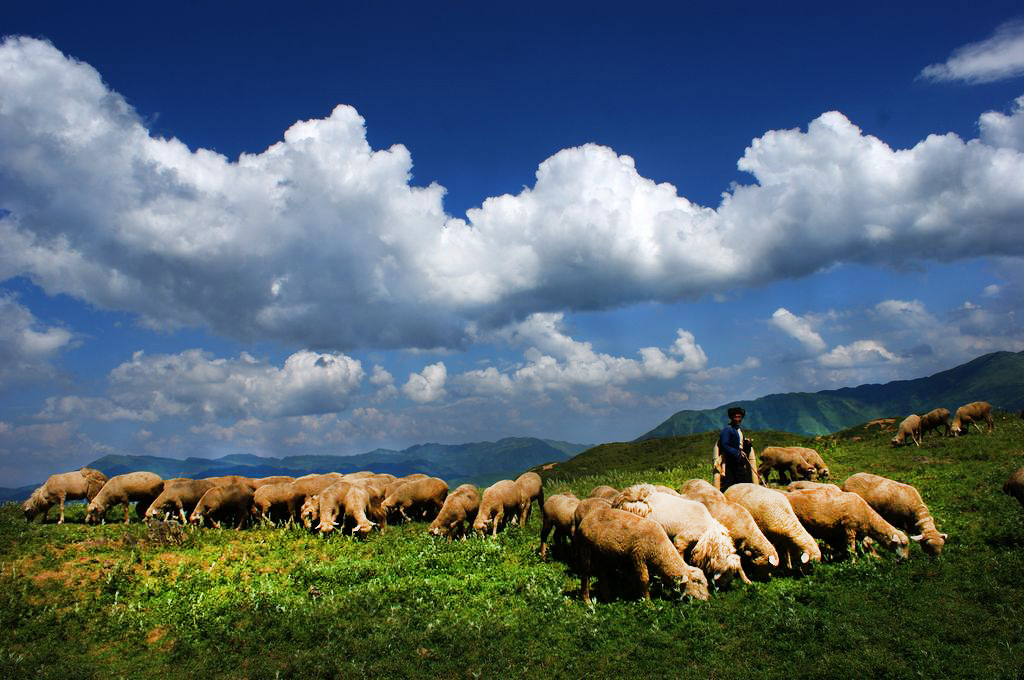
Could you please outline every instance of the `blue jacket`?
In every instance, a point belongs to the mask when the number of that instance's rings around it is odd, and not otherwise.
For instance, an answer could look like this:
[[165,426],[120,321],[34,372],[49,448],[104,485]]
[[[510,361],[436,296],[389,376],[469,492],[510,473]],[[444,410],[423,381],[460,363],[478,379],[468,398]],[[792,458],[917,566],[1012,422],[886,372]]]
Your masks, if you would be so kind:
[[719,450],[727,467],[733,465],[747,467],[746,455],[742,450],[742,442],[739,430],[730,424],[722,429],[719,438]]

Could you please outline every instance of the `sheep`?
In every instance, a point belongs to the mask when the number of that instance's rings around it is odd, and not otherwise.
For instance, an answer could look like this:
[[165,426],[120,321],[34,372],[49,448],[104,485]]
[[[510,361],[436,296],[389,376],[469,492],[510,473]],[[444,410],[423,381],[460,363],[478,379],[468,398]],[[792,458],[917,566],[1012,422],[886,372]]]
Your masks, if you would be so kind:
[[513,480],[499,480],[484,490],[477,516],[473,524],[473,529],[479,536],[483,536],[490,525],[491,535],[496,536],[497,532],[513,519],[524,515],[530,499],[524,496],[522,487]]
[[993,418],[991,414],[991,404],[985,401],[976,401],[960,406],[956,411],[950,429],[952,436],[958,436],[963,433],[964,428],[973,423],[980,433],[982,431],[978,421],[984,420],[988,426],[987,431],[990,433],[994,431],[994,427]]
[[480,496],[476,487],[472,484],[467,483],[459,486],[447,496],[441,509],[428,528],[428,533],[434,536],[446,535],[449,541],[456,537],[464,537],[467,523],[471,526],[475,519],[480,506]]
[[226,475],[224,476],[215,476],[203,478],[204,480],[212,482],[216,486],[227,486],[233,484],[241,484],[248,487],[254,491],[256,487],[255,481],[251,478],[241,475]]
[[163,489],[159,495],[149,506],[145,513],[145,519],[155,519],[163,513],[165,520],[172,513],[180,517],[183,524],[188,522],[188,516],[194,509],[205,492],[214,487],[214,483],[207,480],[198,480],[183,478],[179,478],[164,481]]
[[782,484],[788,483],[788,477],[810,479],[814,471],[814,467],[808,464],[801,453],[789,447],[765,447],[762,452],[762,462],[758,470],[758,475],[766,484],[772,470],[776,471]]
[[834,555],[841,557],[848,555],[855,559],[855,549],[858,539],[868,537],[895,551],[900,558],[909,557],[909,541],[906,534],[890,524],[874,510],[856,493],[841,491],[837,493],[825,488],[795,490],[787,493],[787,497],[799,520],[812,536],[824,541]]
[[224,521],[232,520],[235,526],[235,530],[241,530],[251,514],[254,493],[249,483],[235,482],[229,484],[214,486],[205,492],[189,517],[189,522],[195,526],[201,526],[208,522],[219,529]]
[[293,482],[296,478],[286,475],[274,475],[260,478],[250,478],[254,491],[264,486],[272,484],[280,484]]
[[609,499],[597,497],[589,497],[580,501],[575,510],[573,516],[573,526],[572,530],[574,537],[582,520],[592,509],[600,507],[605,508],[611,508],[611,502]]
[[574,531],[574,513],[580,501],[571,491],[550,496],[545,500],[540,538],[540,556],[542,561],[546,561],[547,547],[547,538],[552,529],[555,529],[551,542],[557,545],[564,542],[567,537],[571,538]]
[[292,482],[281,482],[260,485],[254,493],[252,513],[259,520],[273,521],[275,510],[287,512],[288,520],[294,522],[298,520],[300,508],[306,497]]
[[292,482],[296,496],[301,495],[303,500],[299,502],[300,512],[300,518],[306,528],[311,528],[313,522],[318,520],[311,515],[318,513],[314,509],[318,507],[317,502],[311,502],[311,498],[327,487],[346,476],[336,472],[320,474],[312,474],[301,477]]
[[600,485],[593,488],[587,497],[592,498],[604,498],[609,500],[615,497],[619,492],[619,490],[609,485]]
[[602,575],[598,583],[606,592],[610,584],[612,569],[623,566],[635,574],[644,598],[650,600],[649,580],[652,574],[674,581],[684,588],[685,595],[706,601],[709,597],[707,580],[701,570],[686,564],[658,522],[618,509],[593,506],[583,517],[576,532],[574,541],[578,542],[581,577],[581,594],[584,602],[590,604],[590,577],[598,570]]
[[132,501],[137,502],[136,512],[140,518],[144,517],[145,511],[161,492],[163,488],[163,480],[153,472],[140,471],[113,476],[107,481],[88,505],[85,518],[87,523],[99,522],[105,515],[110,506],[121,504],[124,506],[124,521],[127,525],[130,521],[129,508]]
[[1024,506],[1024,467],[1021,467],[1011,474],[1002,487],[1003,492],[1014,497]]
[[739,503],[748,509],[758,526],[775,547],[781,560],[787,568],[792,569],[821,560],[821,551],[813,537],[800,523],[784,492],[752,484],[744,483],[731,486],[725,493],[726,497]]
[[823,479],[830,477],[830,470],[824,460],[816,450],[810,448],[793,446],[788,448],[795,450],[803,457],[807,464],[813,467],[812,480]]
[[386,516],[396,513],[405,521],[411,521],[414,517],[432,520],[440,511],[443,505],[449,489],[448,484],[442,479],[435,477],[426,477],[401,484],[384,499],[381,507]]
[[622,509],[658,522],[664,529],[680,554],[691,564],[701,569],[708,579],[724,587],[737,576],[745,583],[751,583],[741,568],[741,561],[726,527],[714,519],[706,507],[700,502],[684,498],[674,491],[670,493],[658,492],[653,485],[639,484],[624,489],[612,502],[612,507]]
[[923,442],[924,433],[941,428],[945,429],[944,435],[948,436],[950,432],[949,418],[950,414],[949,410],[945,408],[936,408],[921,416],[920,437]]
[[941,553],[947,534],[937,532],[934,520],[917,489],[911,485],[902,483],[877,475],[861,472],[851,476],[842,484],[842,490],[859,494],[874,510],[895,527],[908,532],[915,530],[920,532],[909,539],[921,544],[922,549],[929,555],[936,556]]
[[714,518],[720,522],[728,529],[737,551],[743,562],[744,573],[753,575],[759,578],[766,578],[779,564],[779,557],[776,549],[756,524],[749,510],[727,497],[720,491],[703,479],[691,479],[678,489],[682,496],[702,503]]
[[906,443],[905,441],[908,436],[917,446],[921,445],[920,439],[921,431],[921,417],[915,414],[912,414],[905,417],[901,422],[898,428],[897,434],[891,440],[891,446],[894,447],[900,446]]
[[[340,527],[344,529],[350,518],[352,522],[352,534],[356,536],[366,536],[378,523],[369,519],[368,514],[373,514],[374,510],[371,506],[370,493],[364,485],[342,480],[324,489],[319,495],[320,502],[319,513],[320,522],[318,528],[322,535]],[[341,520],[337,519],[341,514]]]
[[536,501],[540,512],[543,512],[544,504],[544,496],[543,492],[542,479],[536,472],[529,471],[520,475],[515,481],[517,485],[519,485],[526,500],[525,505],[520,518],[520,525],[524,527],[528,519],[533,501]]
[[106,475],[92,468],[83,467],[78,470],[51,475],[40,487],[36,489],[22,505],[22,511],[27,521],[31,522],[37,514],[41,513],[45,524],[50,508],[59,502],[60,514],[57,524],[63,524],[65,520],[65,500],[85,499],[90,503],[108,479]]
[[833,493],[838,493],[843,490],[838,485],[829,483],[823,483],[805,480],[798,480],[793,482],[792,482],[786,487],[786,491],[791,491],[807,489],[824,489]]

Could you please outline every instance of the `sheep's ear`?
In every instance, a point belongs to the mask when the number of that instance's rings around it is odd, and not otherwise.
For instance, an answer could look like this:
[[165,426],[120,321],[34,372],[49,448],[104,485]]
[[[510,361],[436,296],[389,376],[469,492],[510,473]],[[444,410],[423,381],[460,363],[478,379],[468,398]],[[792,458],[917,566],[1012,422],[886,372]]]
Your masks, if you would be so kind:
[[910,540],[914,541],[915,542],[921,542],[924,538],[923,534],[918,534],[920,535],[910,536]]

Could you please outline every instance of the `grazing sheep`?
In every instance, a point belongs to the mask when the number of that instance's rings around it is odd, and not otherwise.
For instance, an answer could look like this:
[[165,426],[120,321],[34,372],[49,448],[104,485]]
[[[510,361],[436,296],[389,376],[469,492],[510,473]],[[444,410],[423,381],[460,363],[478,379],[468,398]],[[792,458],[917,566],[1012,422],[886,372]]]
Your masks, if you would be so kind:
[[319,495],[320,502],[319,513],[320,522],[318,528],[322,535],[340,527],[343,531],[350,524],[352,536],[366,536],[377,523],[368,518],[368,513],[372,514],[375,510],[371,505],[370,494],[366,486],[342,480],[335,483],[323,490]]
[[163,515],[165,521],[171,513],[181,518],[182,523],[188,523],[188,516],[194,509],[205,492],[214,487],[214,483],[207,480],[198,480],[183,478],[164,480],[163,489],[159,495],[149,506],[145,513],[145,519],[157,519],[159,515]]
[[909,533],[915,530],[920,532],[909,539],[921,544],[922,549],[927,553],[934,556],[941,553],[947,534],[937,532],[934,520],[916,487],[870,473],[855,473],[842,484],[842,490],[859,494],[869,505],[892,525]]
[[120,504],[124,506],[124,521],[127,525],[130,521],[129,509],[131,501],[137,502],[136,513],[142,520],[146,510],[161,492],[163,488],[163,480],[153,472],[139,471],[114,476],[107,481],[88,505],[85,518],[86,523],[94,523],[101,520],[111,506]]
[[216,486],[227,486],[233,484],[241,484],[248,487],[254,491],[256,487],[256,482],[251,478],[241,475],[226,475],[224,476],[215,476],[203,478],[206,481],[210,481]]
[[235,530],[241,530],[251,514],[254,494],[250,484],[237,482],[211,488],[203,494],[189,518],[190,523],[195,526],[202,526],[208,522],[219,529],[224,522],[230,520],[235,526]]
[[584,603],[590,604],[590,577],[600,571],[599,585],[607,592],[615,568],[623,568],[632,572],[638,581],[643,597],[650,600],[649,582],[652,575],[661,576],[682,586],[686,595],[706,601],[709,597],[707,581],[702,571],[688,565],[673,545],[663,528],[655,521],[613,508],[593,507],[582,519],[573,541],[578,542],[581,577],[581,592]]
[[767,578],[771,570],[779,566],[779,557],[776,549],[756,524],[750,512],[743,506],[728,498],[720,491],[703,479],[693,479],[686,482],[679,490],[682,496],[702,503],[714,518],[723,524],[728,530],[743,564],[744,573],[753,575],[758,578]]
[[875,542],[894,550],[901,559],[909,556],[909,541],[906,534],[890,524],[874,510],[857,493],[843,492],[836,493],[825,488],[793,490],[787,496],[799,520],[812,536],[825,542],[832,553],[841,559],[848,555],[855,559],[855,548],[858,540],[869,536]]
[[784,492],[752,484],[738,484],[730,487],[725,493],[726,497],[739,503],[748,509],[758,526],[775,547],[780,558],[788,569],[796,569],[803,565],[821,560],[821,552],[815,540],[799,521]]
[[842,490],[838,485],[829,483],[823,483],[805,480],[799,480],[790,483],[786,488],[786,491],[791,491],[807,489],[823,489],[835,493],[841,492]]
[[950,432],[949,418],[950,414],[949,410],[945,408],[936,408],[921,416],[920,437],[922,441],[925,433],[929,431],[944,428],[944,435],[948,436]]
[[259,478],[249,478],[255,491],[266,485],[288,483],[292,482],[296,479],[292,476],[282,475],[275,475]]
[[950,431],[954,437],[963,434],[963,430],[971,424],[973,424],[977,427],[979,432],[983,432],[978,422],[984,420],[988,426],[987,430],[990,434],[994,429],[994,425],[993,418],[991,414],[991,404],[985,401],[977,401],[961,406],[957,409],[950,427]]
[[413,518],[433,520],[442,508],[449,489],[448,484],[442,479],[435,477],[426,477],[401,484],[389,495],[382,500],[382,509],[386,516],[392,515],[396,513],[405,521],[412,521]]
[[657,491],[653,485],[639,484],[624,489],[612,502],[612,507],[619,508],[656,521],[663,527],[677,549],[687,562],[701,569],[708,579],[724,587],[737,576],[745,583],[751,583],[742,570],[741,562],[727,528],[715,519],[701,502],[681,497],[677,492],[667,493]]
[[501,480],[491,485],[484,491],[477,516],[473,524],[474,531],[481,537],[485,534],[490,525],[491,535],[495,537],[499,530],[504,528],[506,524],[514,518],[518,518],[524,515],[531,499],[524,496],[522,487],[513,480]]
[[619,490],[609,485],[600,485],[593,488],[587,497],[592,498],[602,498],[610,500],[619,494]]
[[806,461],[801,453],[790,447],[765,447],[762,451],[762,463],[758,469],[758,473],[762,480],[767,483],[772,470],[777,472],[781,484],[785,484],[790,481],[789,477],[807,479],[811,479],[815,468]]
[[812,474],[812,480],[823,479],[830,477],[830,470],[824,460],[816,450],[810,448],[794,446],[789,448],[797,451],[814,470]]
[[547,537],[553,528],[554,532],[551,543],[558,545],[565,542],[566,538],[571,538],[574,531],[574,517],[575,511],[580,501],[575,495],[569,492],[551,495],[545,500],[540,538],[540,558],[546,562],[547,546]]
[[349,476],[338,473],[332,472],[328,473],[307,475],[299,478],[292,482],[296,495],[301,495],[303,499],[299,504],[301,521],[307,529],[312,527],[312,523],[318,520],[311,515],[318,515],[318,501],[311,501],[311,498],[328,486]]
[[1023,507],[1024,505],[1024,466],[1013,472],[1003,485],[1003,492],[1012,496],[1018,500]]
[[920,447],[921,425],[921,417],[915,414],[911,414],[902,420],[898,428],[897,434],[891,440],[891,445],[895,447],[903,445],[908,435],[912,442]]
[[522,512],[520,519],[520,525],[525,527],[527,521],[529,516],[532,503],[536,501],[539,511],[543,513],[544,503],[544,497],[541,477],[535,472],[525,472],[518,477],[515,481],[522,491],[526,504]]
[[286,516],[288,521],[298,521],[300,508],[306,497],[291,481],[260,485],[255,491],[253,501],[253,516],[261,520],[274,521],[276,515]]
[[428,528],[428,533],[435,536],[447,535],[449,542],[455,538],[465,536],[467,523],[471,526],[477,515],[480,505],[480,496],[475,485],[467,483],[459,486],[447,496],[440,511]]
[[589,497],[585,499],[582,499],[575,509],[573,517],[573,536],[578,530],[582,519],[592,510],[596,508],[611,508],[611,502],[609,499],[597,497]]
[[45,524],[50,507],[59,503],[60,513],[58,524],[63,524],[65,520],[65,500],[84,499],[91,502],[108,479],[104,474],[92,468],[83,467],[78,470],[49,476],[45,483],[34,491],[22,505],[22,510],[27,521],[31,522],[37,514],[41,513]]

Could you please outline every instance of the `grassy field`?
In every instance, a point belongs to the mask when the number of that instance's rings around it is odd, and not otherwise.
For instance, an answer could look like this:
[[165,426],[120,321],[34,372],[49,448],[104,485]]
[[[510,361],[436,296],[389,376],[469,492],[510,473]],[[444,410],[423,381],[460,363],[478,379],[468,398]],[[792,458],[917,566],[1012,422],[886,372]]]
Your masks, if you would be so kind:
[[[910,560],[885,559],[821,565],[802,578],[782,578],[714,593],[709,602],[689,602],[670,590],[657,591],[653,601],[580,602],[578,575],[563,562],[538,560],[539,517],[490,539],[449,543],[427,537],[423,523],[399,526],[361,541],[338,535],[324,539],[297,528],[259,528],[242,531],[150,528],[140,524],[82,525],[83,506],[72,506],[68,525],[26,523],[14,503],[0,508],[0,678],[406,678],[611,677],[632,674],[701,678],[925,677],[1024,678],[1024,509],[999,489],[1011,470],[1024,465],[1024,420],[1004,414],[997,418],[995,434],[949,439],[930,436],[922,447],[889,448],[890,432],[874,424],[816,440],[775,433],[753,433],[757,446],[801,442],[819,449],[839,481],[856,471],[871,471],[917,485],[949,541],[941,557],[930,560],[914,545]],[[643,481],[673,485],[707,473],[710,434],[668,440],[602,446],[574,462],[547,469],[546,494],[568,489],[585,496],[597,484],[623,485]]]

